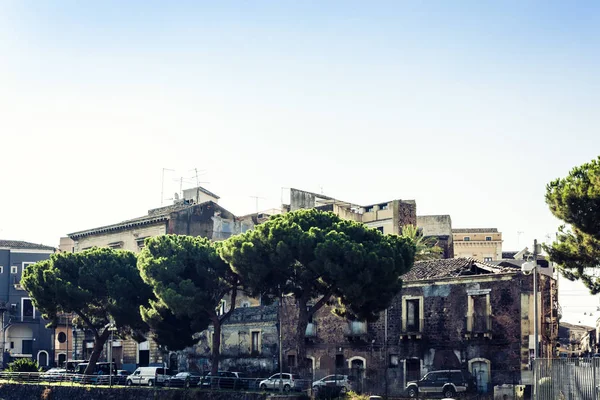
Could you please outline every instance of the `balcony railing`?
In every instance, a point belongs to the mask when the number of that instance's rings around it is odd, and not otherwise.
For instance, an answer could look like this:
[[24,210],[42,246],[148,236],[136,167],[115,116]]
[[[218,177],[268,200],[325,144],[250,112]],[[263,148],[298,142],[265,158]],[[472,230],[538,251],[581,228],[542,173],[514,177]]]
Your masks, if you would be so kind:
[[481,316],[470,316],[466,317],[466,330],[467,334],[487,334],[491,333],[492,329],[492,321],[491,316],[487,315]]
[[21,322],[27,323],[30,322],[34,322],[39,320],[39,316],[35,315],[36,316],[23,316],[11,313],[10,316],[10,320],[12,323]]
[[348,336],[359,336],[366,335],[367,333],[367,323],[362,321],[350,321],[348,327]]
[[313,323],[308,323],[305,333],[305,337],[316,337],[316,325]]

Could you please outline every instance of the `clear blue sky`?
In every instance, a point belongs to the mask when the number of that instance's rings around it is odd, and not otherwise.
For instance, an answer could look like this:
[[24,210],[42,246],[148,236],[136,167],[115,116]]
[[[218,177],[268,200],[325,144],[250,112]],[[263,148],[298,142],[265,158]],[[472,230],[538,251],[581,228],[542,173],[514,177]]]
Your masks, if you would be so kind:
[[178,189],[175,177],[192,177],[198,167],[206,187],[222,196],[222,204],[236,214],[254,212],[257,194],[261,210],[280,205],[281,187],[296,187],[363,204],[397,198],[417,200],[419,214],[451,214],[455,227],[497,227],[504,233],[505,249],[516,249],[555,232],[558,224],[549,213],[543,199],[546,183],[600,154],[600,51],[600,4],[596,2],[522,1],[483,2],[245,1],[198,2],[120,1],[89,2],[4,0],[0,4],[0,171],[3,189],[0,204],[0,237],[56,244],[60,235],[138,216],[160,204],[162,167],[178,170],[166,173],[165,199]]

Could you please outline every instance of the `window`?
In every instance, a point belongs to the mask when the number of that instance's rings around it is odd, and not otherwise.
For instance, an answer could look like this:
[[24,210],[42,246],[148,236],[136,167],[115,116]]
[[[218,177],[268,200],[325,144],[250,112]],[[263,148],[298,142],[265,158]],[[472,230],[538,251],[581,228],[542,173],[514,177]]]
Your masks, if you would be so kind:
[[295,355],[288,355],[288,367],[295,367]]
[[65,333],[63,332],[59,332],[58,337],[59,344],[60,343],[65,343],[67,338]]
[[0,274],[4,273],[3,272],[3,266],[0,266]]
[[250,307],[250,302],[246,301],[244,301],[245,302],[242,302],[241,306],[243,307],[241,308],[246,308]]
[[35,309],[33,305],[32,300],[29,298],[22,298],[21,317],[22,320],[30,320],[34,318],[35,318]]
[[483,260],[485,262],[489,262],[493,261],[492,257],[484,257]]
[[469,236],[465,236],[464,238],[463,236],[463,241],[470,241],[470,237]]
[[137,238],[136,241],[138,249],[141,249],[145,247],[145,239],[148,237],[143,237],[141,238]]
[[224,315],[226,312],[226,300],[221,300],[217,309],[217,311],[216,309],[218,315]]
[[10,348],[13,349],[14,349],[15,345],[14,347],[14,341],[11,341],[10,344]]
[[26,268],[30,265],[35,264],[35,262],[23,262],[22,265],[22,271],[24,272]]
[[381,211],[382,210],[387,210],[388,208],[388,203],[383,203],[385,204],[380,204],[379,206]]
[[407,300],[406,303],[407,308],[406,315],[407,315],[406,322],[406,327],[408,331],[419,331],[420,324],[419,323],[419,309],[420,303],[418,299],[414,299],[412,300]]
[[17,274],[18,272],[18,266],[11,266],[11,274]]
[[473,294],[469,296],[469,308],[471,311],[470,331],[476,333],[485,333],[489,331],[491,327],[491,321],[489,317],[489,294]]
[[251,353],[254,354],[259,354],[260,352],[260,332],[258,331],[252,331],[251,334]]
[[492,241],[492,237],[490,236],[486,236],[485,239],[487,241]]
[[344,362],[344,355],[342,354],[337,354],[335,360],[335,367],[339,369],[339,368],[343,368],[345,367]]
[[377,227],[376,229],[383,234],[384,232],[384,228],[382,225],[381,227]]
[[112,249],[121,249],[123,246],[123,242],[121,241],[117,242],[113,242],[108,244],[108,247]]
[[368,206],[370,207],[366,207],[365,210],[366,213],[374,211],[373,210],[373,206]]

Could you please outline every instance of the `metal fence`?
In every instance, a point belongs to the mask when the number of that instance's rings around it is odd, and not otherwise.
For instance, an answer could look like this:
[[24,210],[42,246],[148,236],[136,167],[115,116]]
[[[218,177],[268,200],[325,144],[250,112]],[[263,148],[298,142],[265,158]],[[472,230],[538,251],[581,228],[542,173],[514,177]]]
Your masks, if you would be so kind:
[[535,379],[534,388],[534,398],[537,400],[596,400],[600,399],[600,358],[561,358],[559,359],[538,359],[534,364],[534,375]]

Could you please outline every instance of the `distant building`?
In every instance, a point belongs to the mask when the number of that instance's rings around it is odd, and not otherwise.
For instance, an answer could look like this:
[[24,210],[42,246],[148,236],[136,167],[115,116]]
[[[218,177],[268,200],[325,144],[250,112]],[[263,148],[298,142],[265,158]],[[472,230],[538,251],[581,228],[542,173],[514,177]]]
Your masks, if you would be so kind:
[[0,303],[3,309],[2,314],[2,344],[3,364],[21,358],[28,358],[38,361],[39,365],[44,367],[50,366],[54,357],[52,338],[52,331],[44,326],[49,322],[42,318],[40,313],[34,306],[32,300],[21,284],[21,279],[23,272],[28,265],[47,259],[57,250],[53,247],[21,241],[7,240],[0,240]]
[[402,225],[417,225],[416,204],[415,200],[394,200],[368,205],[359,205],[320,194],[315,193],[292,188],[290,191],[290,204],[283,206],[284,210],[291,211],[314,208],[324,211],[330,211],[337,215],[341,218],[361,222],[370,227],[378,230],[385,234],[400,234]]
[[486,262],[502,259],[502,234],[495,228],[472,228],[468,229],[452,229],[454,249],[454,258],[472,258]]

